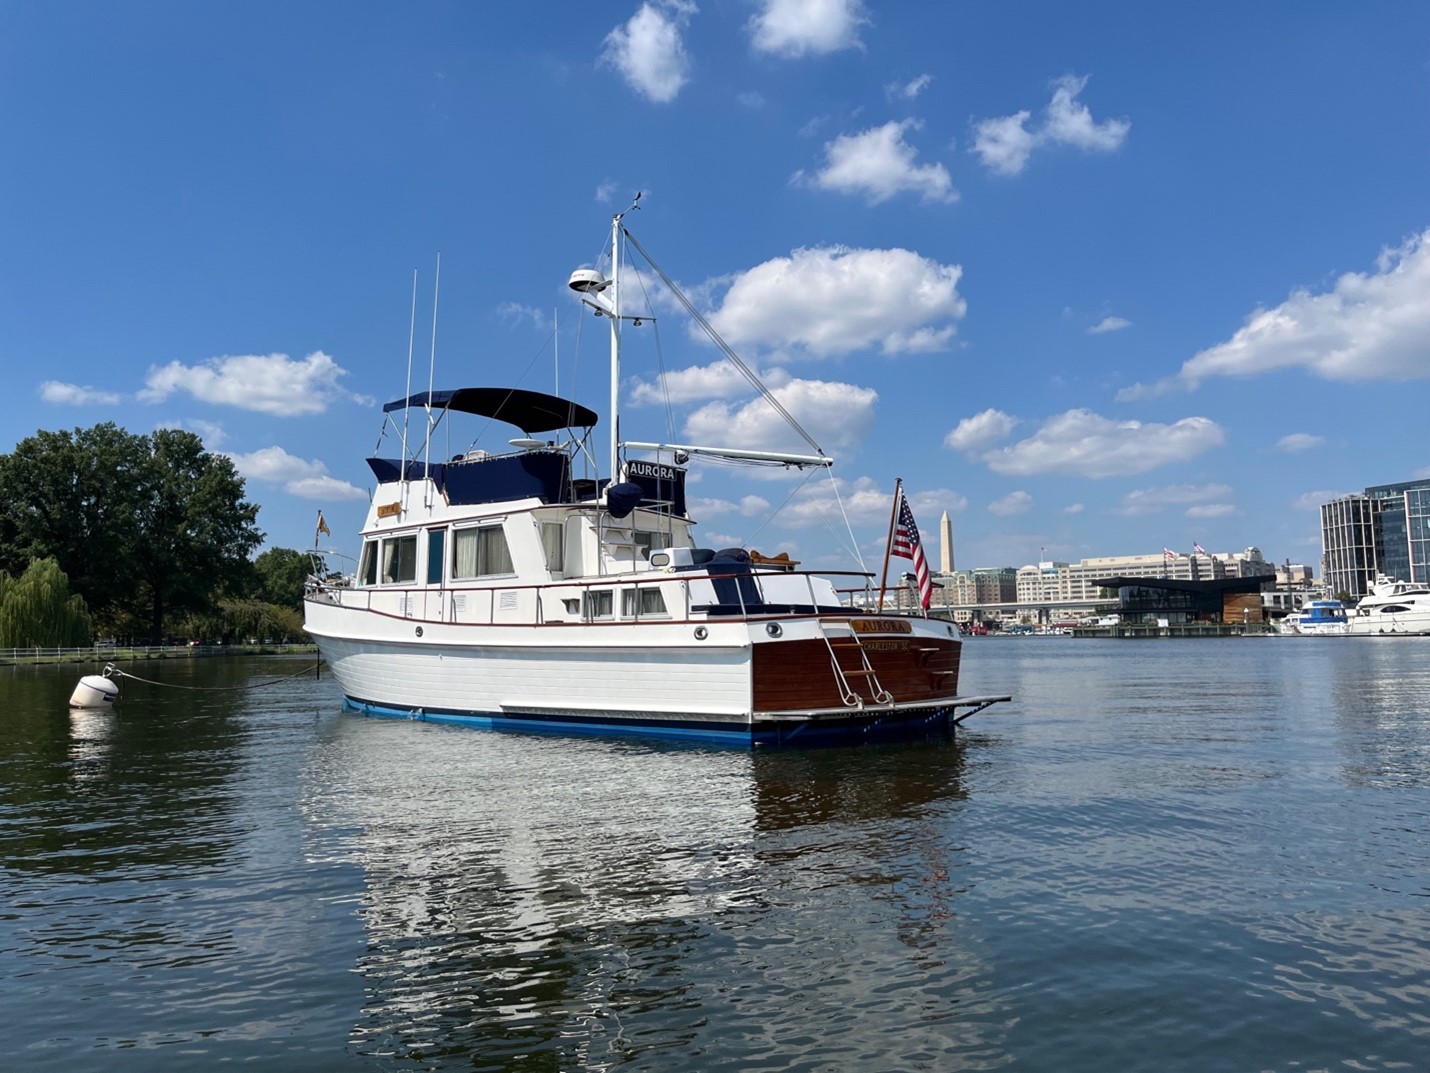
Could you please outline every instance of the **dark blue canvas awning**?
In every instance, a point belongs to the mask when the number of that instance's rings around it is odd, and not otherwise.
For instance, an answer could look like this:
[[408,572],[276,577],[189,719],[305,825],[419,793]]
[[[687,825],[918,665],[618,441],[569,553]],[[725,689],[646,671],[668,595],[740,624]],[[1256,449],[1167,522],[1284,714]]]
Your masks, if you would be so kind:
[[461,388],[453,390],[424,391],[390,402],[382,408],[385,413],[408,408],[432,408],[466,413],[496,419],[518,427],[528,435],[564,428],[590,428],[597,424],[598,415],[588,408],[572,401],[539,392],[507,388]]

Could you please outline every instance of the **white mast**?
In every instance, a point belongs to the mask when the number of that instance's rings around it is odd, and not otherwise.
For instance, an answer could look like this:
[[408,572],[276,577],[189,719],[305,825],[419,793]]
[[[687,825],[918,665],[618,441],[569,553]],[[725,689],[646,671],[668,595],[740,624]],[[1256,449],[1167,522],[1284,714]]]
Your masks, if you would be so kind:
[[613,312],[610,316],[611,350],[610,394],[610,459],[609,480],[613,484],[618,480],[619,452],[619,392],[620,358],[621,291],[619,278],[620,258],[620,225],[623,214],[615,214],[612,220],[612,270],[611,283]]

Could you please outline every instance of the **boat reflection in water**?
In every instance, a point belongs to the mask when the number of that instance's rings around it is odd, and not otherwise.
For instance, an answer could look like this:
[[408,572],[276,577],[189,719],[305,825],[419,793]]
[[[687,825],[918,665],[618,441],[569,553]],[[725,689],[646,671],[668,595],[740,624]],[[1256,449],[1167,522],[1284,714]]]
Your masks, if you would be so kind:
[[[536,1052],[553,1052],[551,1068],[602,1068],[639,1052],[655,1066],[684,1056],[746,1064],[812,1026],[840,1022],[851,1063],[870,1068],[912,1045],[939,1055],[997,1053],[1000,1023],[993,1001],[972,986],[987,968],[955,932],[957,849],[947,830],[960,802],[963,748],[950,740],[814,752],[765,754],[509,735],[475,737],[449,728],[343,720],[314,762],[327,768],[306,781],[340,797],[306,802],[309,821],[332,858],[331,836],[366,876],[362,915],[368,942],[358,967],[368,998],[351,1042],[359,1052],[416,1059],[459,1054],[500,1069]],[[956,1024],[940,1016],[958,1008]]]

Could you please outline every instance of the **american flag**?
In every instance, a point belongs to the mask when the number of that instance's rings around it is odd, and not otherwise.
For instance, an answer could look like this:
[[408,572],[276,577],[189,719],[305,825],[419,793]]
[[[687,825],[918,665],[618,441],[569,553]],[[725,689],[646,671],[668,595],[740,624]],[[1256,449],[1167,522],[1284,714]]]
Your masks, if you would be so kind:
[[920,594],[922,608],[929,609],[932,597],[932,582],[926,558],[922,546],[919,531],[907,499],[900,488],[900,501],[892,549],[893,554],[912,560]]
[[1199,543],[1194,545],[1194,549],[1197,554],[1202,555],[1206,554],[1203,547]]
[[1173,559],[1177,558],[1177,554],[1170,549],[1164,546],[1164,557],[1166,558]]

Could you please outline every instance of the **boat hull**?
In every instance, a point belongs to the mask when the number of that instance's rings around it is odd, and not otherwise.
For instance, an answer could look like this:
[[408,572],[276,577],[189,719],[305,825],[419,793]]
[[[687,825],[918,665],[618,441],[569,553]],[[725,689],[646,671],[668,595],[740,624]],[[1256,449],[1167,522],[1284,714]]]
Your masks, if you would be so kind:
[[1353,617],[1349,625],[1348,634],[1355,636],[1421,636],[1430,635],[1430,609],[1401,613],[1374,613]]
[[986,698],[963,698],[957,692],[960,644],[948,623],[900,617],[880,620],[856,641],[847,620],[830,623],[818,617],[512,627],[420,622],[317,603],[309,606],[309,627],[350,708],[374,715],[543,732],[632,735],[742,744],[843,739],[922,732],[958,721],[958,710],[981,707]]

